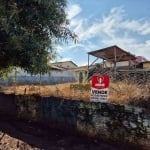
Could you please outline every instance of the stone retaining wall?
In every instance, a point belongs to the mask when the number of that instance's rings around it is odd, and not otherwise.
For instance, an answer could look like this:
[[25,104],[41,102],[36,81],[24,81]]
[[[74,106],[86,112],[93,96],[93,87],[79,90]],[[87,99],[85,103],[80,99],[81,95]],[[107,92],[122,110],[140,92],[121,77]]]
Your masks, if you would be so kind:
[[4,115],[9,116],[12,118],[16,118],[17,113],[16,106],[14,99],[15,99],[15,95],[13,94],[6,94],[8,95],[1,93],[0,94],[0,115]]
[[[115,105],[108,103],[99,103],[70,100],[63,99],[51,97],[27,96],[22,95],[18,95],[13,97],[14,102],[15,106],[9,105],[7,106],[13,108],[12,112],[16,107],[17,116],[23,119],[25,119],[44,123],[51,126],[55,126],[67,129],[77,130],[90,136],[94,136],[99,137],[104,139],[108,139],[118,141],[126,141],[133,142],[150,145],[150,113],[144,109],[136,107]],[[11,95],[6,95],[1,98],[1,93],[0,95],[0,103],[5,100],[6,103],[9,103],[13,100],[9,101],[6,97]],[[4,110],[0,107],[0,112]],[[10,111],[6,112],[10,114]]]

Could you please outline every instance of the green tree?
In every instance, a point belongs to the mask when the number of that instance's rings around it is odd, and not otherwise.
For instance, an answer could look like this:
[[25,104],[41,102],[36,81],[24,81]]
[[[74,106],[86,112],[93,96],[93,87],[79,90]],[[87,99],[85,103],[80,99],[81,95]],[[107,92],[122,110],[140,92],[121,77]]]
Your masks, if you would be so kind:
[[95,63],[95,67],[98,68],[102,67],[101,66],[101,64],[99,63]]
[[66,0],[0,0],[0,59],[0,69],[8,68],[10,66],[18,66],[22,68],[26,71],[32,74],[45,73],[49,69],[48,62],[55,56],[56,52],[54,48],[53,49],[53,44],[56,44],[58,42],[66,42],[71,39],[76,39],[76,35],[68,28],[69,21],[67,20],[65,11],[66,5]]
[[83,73],[81,71],[79,74],[79,83],[82,83],[83,81]]
[[0,69],[0,78],[4,79],[4,80],[8,79],[11,72],[17,68],[15,67],[11,66],[7,68]]

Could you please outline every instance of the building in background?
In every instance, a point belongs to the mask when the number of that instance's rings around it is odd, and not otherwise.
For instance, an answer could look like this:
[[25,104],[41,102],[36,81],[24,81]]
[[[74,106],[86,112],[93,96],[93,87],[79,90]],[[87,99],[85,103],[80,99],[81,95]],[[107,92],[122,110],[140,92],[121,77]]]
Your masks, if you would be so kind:
[[143,65],[143,69],[150,69],[150,61],[146,61],[142,63]]
[[73,69],[79,67],[72,61],[63,61],[61,62],[57,62],[50,64],[53,66],[55,66],[66,69]]
[[[83,82],[86,81],[87,81],[88,77],[88,66],[87,65],[85,66],[80,66],[76,68],[72,69],[73,74],[77,82],[78,80],[79,82],[80,74],[82,74],[83,78]],[[90,69],[94,68],[96,66],[90,66]]]
[[20,68],[16,68],[16,69],[12,71],[9,78],[5,80],[4,79],[0,79],[0,84],[11,85],[15,82],[18,84],[40,84],[38,83],[47,84],[58,84],[62,83],[75,82],[76,80],[73,74],[72,70],[68,69],[63,68],[65,67],[54,66],[56,65],[51,65],[48,73],[41,75],[39,74],[33,75],[27,72]]

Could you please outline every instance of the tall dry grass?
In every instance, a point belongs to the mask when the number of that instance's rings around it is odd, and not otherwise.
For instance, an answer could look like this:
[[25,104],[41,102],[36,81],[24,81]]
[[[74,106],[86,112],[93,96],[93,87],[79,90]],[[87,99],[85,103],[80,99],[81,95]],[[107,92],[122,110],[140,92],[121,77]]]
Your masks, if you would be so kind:
[[150,97],[150,85],[144,85],[138,86],[140,85],[130,83],[126,81],[121,81],[123,82],[114,82],[116,83],[111,82],[110,86],[109,99],[110,102],[113,102],[121,104],[127,104],[131,102],[129,101],[137,101],[137,103],[142,100],[148,100]]
[[[43,86],[35,85],[31,85],[17,86],[17,88],[15,88],[15,91],[13,86],[0,88],[5,92],[8,93],[23,94],[38,94],[42,96],[52,96],[61,97],[73,100],[81,100],[90,101],[90,89],[85,91],[83,90],[75,90],[70,88],[70,84],[73,84],[73,83],[64,83],[66,84],[47,85],[41,85]],[[142,100],[148,100],[150,97],[150,85],[144,85],[141,87],[135,84],[132,84],[126,81],[121,81],[123,82],[111,82],[110,84],[108,101],[112,103],[123,104],[127,104],[131,102],[129,101],[137,101],[137,103]],[[75,83],[74,84],[78,84],[79,83]],[[86,84],[88,83],[84,83],[82,84]]]

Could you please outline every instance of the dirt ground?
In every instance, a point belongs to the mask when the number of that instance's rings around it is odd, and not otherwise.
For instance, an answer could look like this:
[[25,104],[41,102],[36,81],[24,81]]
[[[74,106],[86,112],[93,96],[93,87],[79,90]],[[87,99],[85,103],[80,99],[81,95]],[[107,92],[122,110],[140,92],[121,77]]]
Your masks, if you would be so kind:
[[76,134],[70,134],[69,132],[65,132],[65,131],[52,128],[48,128],[37,124],[25,121],[19,120],[8,120],[3,116],[2,118],[1,116],[0,127],[0,150],[128,150],[132,149],[136,150],[138,148],[125,145],[126,144],[122,145],[121,144],[117,145],[113,143],[101,141],[94,138],[90,138]]

